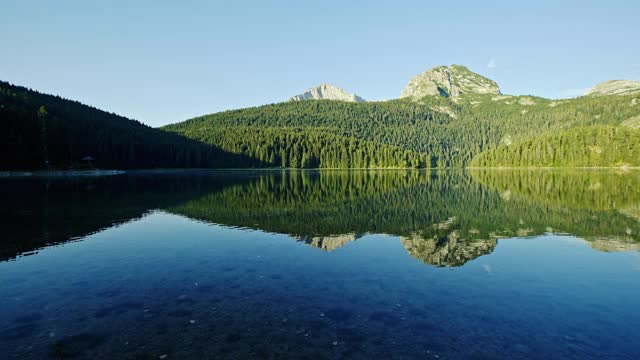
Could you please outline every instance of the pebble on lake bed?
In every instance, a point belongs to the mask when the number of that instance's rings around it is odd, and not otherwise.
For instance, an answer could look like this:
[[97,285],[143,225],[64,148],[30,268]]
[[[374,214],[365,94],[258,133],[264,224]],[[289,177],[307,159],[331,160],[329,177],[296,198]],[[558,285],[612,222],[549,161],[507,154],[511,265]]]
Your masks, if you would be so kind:
[[190,324],[194,324],[197,322],[194,320],[190,320],[189,322]]

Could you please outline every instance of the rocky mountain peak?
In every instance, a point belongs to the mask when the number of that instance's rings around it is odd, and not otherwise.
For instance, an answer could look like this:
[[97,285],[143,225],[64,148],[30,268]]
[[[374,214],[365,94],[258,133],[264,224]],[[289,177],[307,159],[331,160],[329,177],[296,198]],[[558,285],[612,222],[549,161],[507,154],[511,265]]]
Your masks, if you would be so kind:
[[585,95],[601,96],[610,95],[621,95],[640,94],[640,81],[620,80],[612,80],[600,83],[585,92]]
[[401,94],[401,98],[409,97],[416,98],[421,98],[425,96],[434,95],[456,98],[463,94],[500,94],[500,90],[497,84],[492,80],[471,71],[467,67],[459,65],[452,65],[450,66],[438,66],[430,69],[412,78],[403,90]]
[[348,92],[329,83],[325,83],[309,89],[303,93],[295,96],[290,99],[291,101],[312,100],[319,100],[323,99],[328,100],[335,100],[351,102],[364,102],[364,99],[354,94]]

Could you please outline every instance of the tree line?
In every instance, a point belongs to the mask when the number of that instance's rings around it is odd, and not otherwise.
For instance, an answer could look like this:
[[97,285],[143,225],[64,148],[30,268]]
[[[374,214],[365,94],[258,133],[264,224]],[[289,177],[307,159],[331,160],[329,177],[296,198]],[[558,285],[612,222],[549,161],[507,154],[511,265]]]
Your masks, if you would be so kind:
[[618,126],[594,125],[586,127],[578,127],[558,132],[548,133],[532,138],[509,144],[504,144],[490,149],[477,155],[471,163],[471,167],[596,167],[619,166],[640,166],[640,131],[634,129]]

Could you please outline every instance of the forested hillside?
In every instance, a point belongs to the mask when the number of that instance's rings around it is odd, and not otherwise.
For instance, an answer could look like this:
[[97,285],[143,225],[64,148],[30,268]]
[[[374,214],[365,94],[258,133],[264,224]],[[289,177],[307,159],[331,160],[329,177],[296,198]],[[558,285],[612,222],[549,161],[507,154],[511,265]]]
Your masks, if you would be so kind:
[[245,155],[248,159],[243,164],[248,167],[258,167],[262,166],[300,168],[423,168],[431,165],[431,156],[399,146],[390,145],[352,136],[343,135],[339,132],[333,132],[322,129],[310,130],[304,127],[293,127],[277,128],[257,126],[230,126],[212,131],[179,133],[205,143],[214,144],[234,153]]
[[[599,93],[574,99],[552,100],[531,96],[502,95],[496,83],[459,66],[433,68],[411,80],[409,95],[401,99],[377,102],[352,102],[329,100],[292,101],[206,115],[156,129],[126,118],[68,100],[0,82],[0,118],[6,130],[0,134],[1,149],[0,169],[66,168],[83,164],[82,159],[88,156],[96,160],[92,165],[102,168],[201,167],[206,168],[235,167],[334,168],[412,168],[435,167],[442,168],[474,166],[639,166],[637,129],[640,125],[640,93]],[[454,74],[456,81],[444,84],[447,74]]]
[[[0,82],[0,118],[3,130],[0,134],[0,169],[26,169],[51,168],[63,169],[82,166],[95,166],[101,168],[207,167],[233,166],[245,157],[228,153],[210,144],[203,144],[176,134],[155,129],[135,121],[63,98],[44,94],[4,82]],[[82,159],[89,156],[94,159],[90,164]]]
[[[414,166],[455,167],[466,167],[477,154],[500,145],[528,139],[543,133],[598,124],[616,126],[639,115],[640,109],[634,96],[581,97],[576,99],[555,101],[531,96],[518,96],[467,94],[454,99],[437,96],[427,96],[417,101],[404,99],[383,102],[355,103],[322,100],[280,103],[207,115],[163,128],[200,141],[218,146],[225,150],[254,158],[267,166],[314,167],[350,167],[369,166],[373,163],[360,160],[366,154],[372,158],[387,145],[392,152],[407,150],[404,162]],[[356,153],[352,144],[357,141],[366,144],[379,144],[360,150]],[[301,162],[297,147],[302,148],[307,157],[317,160],[310,162]],[[332,148],[324,153],[326,139],[331,139]]]
[[595,126],[581,127],[546,134],[510,144],[505,144],[481,153],[473,159],[470,165],[474,167],[593,167],[622,166],[640,166],[640,131],[620,126],[620,127],[596,125]]

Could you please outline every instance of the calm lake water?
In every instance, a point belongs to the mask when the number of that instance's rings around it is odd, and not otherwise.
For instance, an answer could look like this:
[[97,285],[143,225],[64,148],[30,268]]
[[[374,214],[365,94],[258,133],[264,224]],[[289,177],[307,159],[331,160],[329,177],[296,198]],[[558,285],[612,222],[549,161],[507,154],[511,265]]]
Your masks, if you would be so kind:
[[0,180],[2,235],[0,246],[0,359],[86,358],[91,359],[352,359],[503,359],[640,359],[640,173],[603,171],[522,171],[455,171],[217,172],[134,173],[105,177]]

